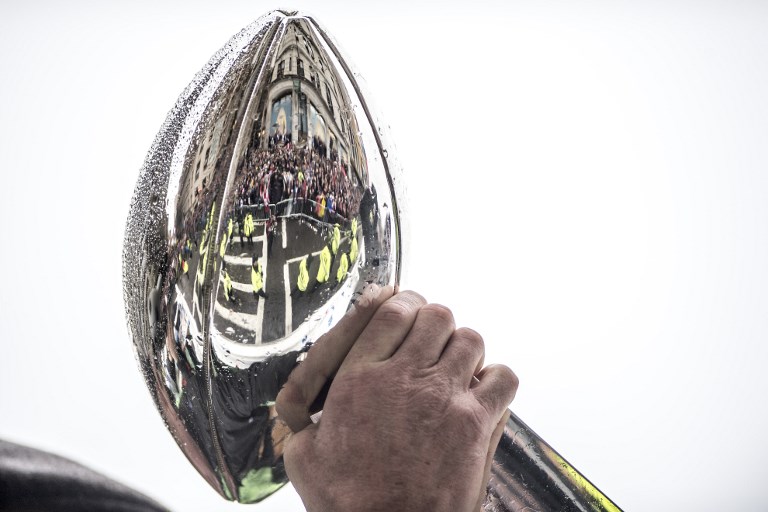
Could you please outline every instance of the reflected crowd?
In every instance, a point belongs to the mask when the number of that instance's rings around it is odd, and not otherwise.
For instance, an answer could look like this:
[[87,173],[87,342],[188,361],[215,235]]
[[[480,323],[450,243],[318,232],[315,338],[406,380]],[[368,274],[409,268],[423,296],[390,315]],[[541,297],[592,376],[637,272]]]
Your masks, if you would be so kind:
[[[311,147],[297,147],[290,143],[274,145],[272,149],[252,149],[242,163],[235,186],[238,211],[252,210],[256,218],[268,218],[272,215],[306,214],[322,222],[347,224],[350,219],[350,213],[358,211],[362,194],[357,175],[336,158],[327,158],[324,150],[316,150]],[[273,205],[274,211],[268,206]]]

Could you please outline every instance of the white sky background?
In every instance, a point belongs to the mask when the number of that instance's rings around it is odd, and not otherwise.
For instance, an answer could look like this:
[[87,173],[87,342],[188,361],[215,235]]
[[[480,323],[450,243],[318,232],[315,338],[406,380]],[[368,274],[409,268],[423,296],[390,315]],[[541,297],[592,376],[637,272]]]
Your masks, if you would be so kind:
[[[487,342],[487,362],[504,362],[517,371],[522,383],[512,409],[625,510],[763,511],[766,505],[768,404],[768,4],[756,1],[548,1],[422,2],[413,0],[366,6],[353,2],[295,2],[287,7],[308,8],[337,40],[368,83],[369,97],[390,129],[409,184],[411,247],[406,285],[453,309],[459,323],[480,330]],[[213,53],[246,24],[280,4],[231,0],[209,4],[202,2],[4,2],[0,7],[0,260],[4,275],[0,289],[0,437],[70,456],[152,496],[176,511],[248,510],[225,502],[199,477],[161,424],[133,358],[123,316],[120,249],[129,202],[143,157],[178,95]],[[303,510],[293,490],[284,490],[253,509],[268,511]]]

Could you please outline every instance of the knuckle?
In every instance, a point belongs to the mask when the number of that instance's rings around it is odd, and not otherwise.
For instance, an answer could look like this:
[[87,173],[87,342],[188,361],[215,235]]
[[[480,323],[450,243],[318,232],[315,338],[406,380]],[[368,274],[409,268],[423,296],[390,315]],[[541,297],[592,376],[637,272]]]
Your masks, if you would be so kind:
[[427,304],[422,307],[421,311],[426,313],[435,318],[444,324],[454,324],[454,317],[452,311],[448,308],[444,306],[439,304],[432,304]]
[[302,388],[293,381],[289,379],[280,391],[277,396],[275,405],[280,415],[289,409],[294,409],[298,407],[307,407],[306,400]]
[[379,309],[375,315],[383,322],[404,322],[410,315],[412,309],[410,303],[399,300],[390,300],[383,304]]
[[504,386],[507,390],[513,393],[516,391],[519,386],[519,379],[515,373],[508,366],[501,364],[495,366],[495,371],[499,374],[499,379]]
[[398,298],[409,301],[415,304],[422,305],[427,303],[423,296],[416,292],[411,290],[406,290],[400,292],[395,295],[396,298]]
[[482,378],[482,380],[488,379],[487,385],[476,397],[489,412],[495,412],[498,408],[505,407],[514,399],[519,381],[514,372],[508,367],[504,365],[494,365],[487,367],[486,374]]
[[469,328],[463,327],[456,330],[455,336],[462,342],[472,347],[479,349],[484,349],[484,341],[482,336],[476,331]]

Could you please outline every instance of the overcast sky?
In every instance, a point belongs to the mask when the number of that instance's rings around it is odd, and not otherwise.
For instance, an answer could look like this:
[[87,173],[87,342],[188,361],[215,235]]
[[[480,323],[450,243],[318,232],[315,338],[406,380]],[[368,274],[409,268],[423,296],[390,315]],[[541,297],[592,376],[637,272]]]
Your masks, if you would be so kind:
[[[404,284],[453,309],[459,324],[476,328],[487,340],[486,362],[504,362],[517,372],[522,382],[512,409],[625,510],[761,511],[765,509],[768,408],[768,64],[768,3],[753,1],[511,1],[450,2],[396,1],[365,6],[357,2],[296,2],[291,6],[231,0],[214,3],[180,2],[4,2],[0,8],[0,263],[5,275],[0,286],[0,437],[69,456],[147,493],[176,511],[246,510],[222,500],[191,467],[162,424],[136,366],[126,331],[121,293],[121,252],[124,223],[139,168],[164,118],[187,83],[227,39],[262,14],[277,7],[308,8],[336,39],[366,80],[369,98],[390,130],[409,188],[407,220],[411,233]],[[266,511],[302,511],[298,497],[289,488],[253,508]]]

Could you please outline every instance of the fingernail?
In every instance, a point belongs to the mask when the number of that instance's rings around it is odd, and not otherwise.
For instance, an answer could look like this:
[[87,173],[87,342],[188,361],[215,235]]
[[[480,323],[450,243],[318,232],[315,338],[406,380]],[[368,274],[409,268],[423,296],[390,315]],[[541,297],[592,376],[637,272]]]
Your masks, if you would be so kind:
[[377,284],[373,283],[366,286],[363,290],[360,296],[355,302],[355,308],[365,308],[369,306],[378,296],[381,292],[381,288]]
[[363,292],[363,296],[369,296],[373,298],[377,297],[381,292],[381,288],[378,284],[374,283],[370,283],[364,288]]

